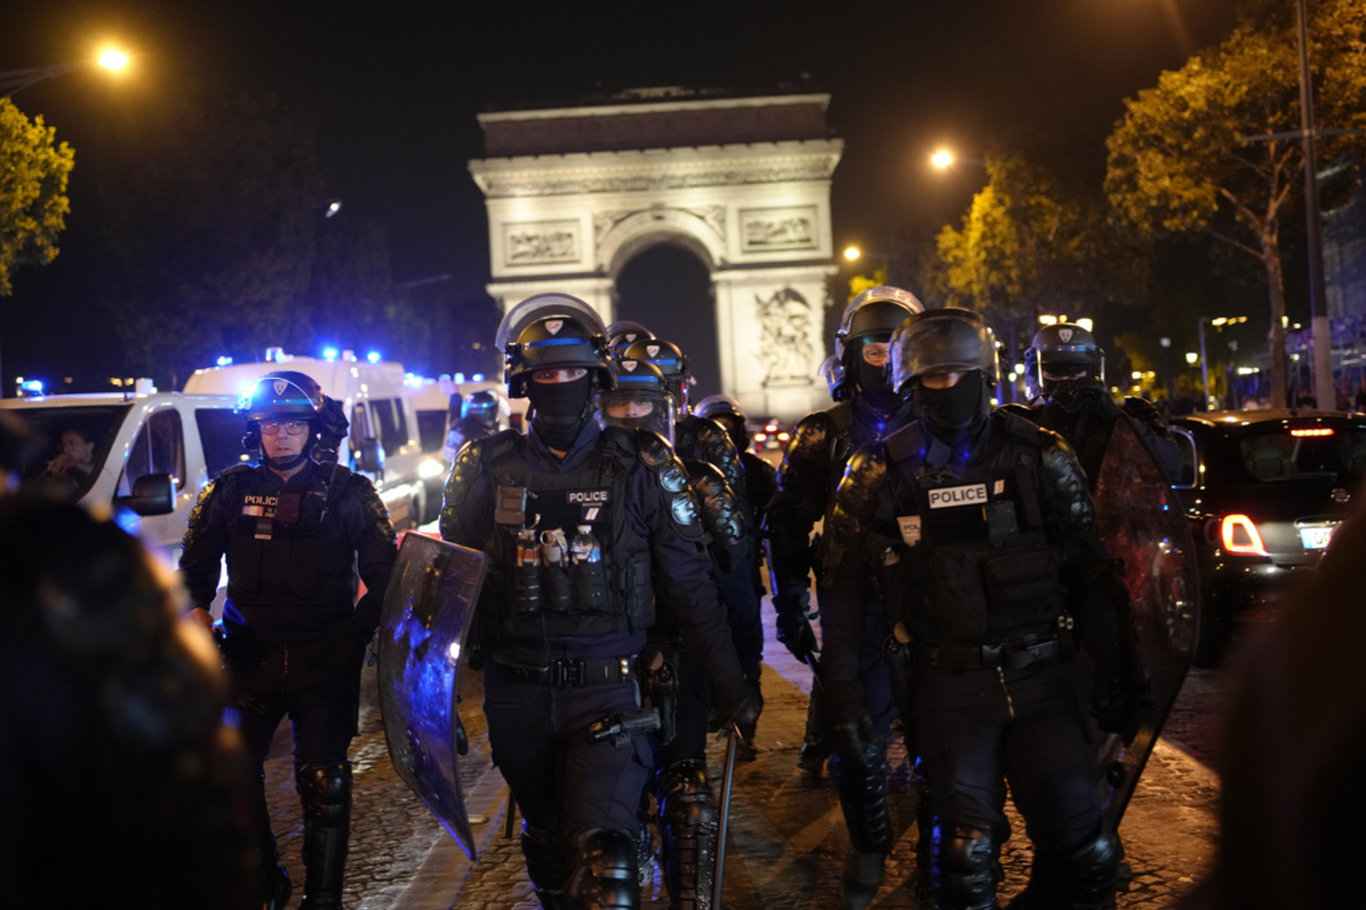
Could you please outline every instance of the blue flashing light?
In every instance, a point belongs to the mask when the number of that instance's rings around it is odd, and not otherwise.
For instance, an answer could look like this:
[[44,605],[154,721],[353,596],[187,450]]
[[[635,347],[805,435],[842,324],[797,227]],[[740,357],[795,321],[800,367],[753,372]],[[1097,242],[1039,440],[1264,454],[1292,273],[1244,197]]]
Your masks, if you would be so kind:
[[217,358],[216,362],[217,366],[222,367],[231,365],[233,362],[233,357],[225,355]]
[[328,362],[336,361],[339,355],[338,349],[334,347],[328,347],[323,350],[323,359]]
[[20,388],[23,392],[41,395],[43,391],[43,382],[40,380],[27,380],[20,383]]
[[484,381],[485,376],[481,373],[476,373],[472,375],[471,380],[473,382],[480,382]]
[[463,384],[465,381],[465,375],[461,372],[456,372],[453,377],[453,381],[458,384]]
[[372,351],[367,354],[367,358],[368,362],[372,363],[378,363],[381,358],[379,352],[375,351]]

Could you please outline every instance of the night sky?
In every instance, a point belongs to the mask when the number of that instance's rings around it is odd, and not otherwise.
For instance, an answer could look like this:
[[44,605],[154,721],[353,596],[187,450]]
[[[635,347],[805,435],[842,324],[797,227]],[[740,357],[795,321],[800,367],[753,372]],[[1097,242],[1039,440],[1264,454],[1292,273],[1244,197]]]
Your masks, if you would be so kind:
[[114,38],[139,56],[125,84],[108,87],[97,74],[68,75],[21,92],[14,101],[30,116],[40,112],[78,151],[67,242],[57,264],[17,273],[15,296],[0,300],[5,383],[16,362],[78,358],[82,343],[50,329],[52,294],[97,279],[85,254],[90,215],[82,208],[99,158],[101,106],[155,104],[162,93],[200,82],[215,89],[273,93],[315,130],[330,195],[344,199],[344,209],[388,225],[396,280],[415,281],[449,273],[457,287],[476,295],[489,279],[482,196],[466,171],[466,160],[483,155],[476,112],[508,105],[557,104],[632,87],[663,86],[752,89],[802,83],[831,94],[829,122],[846,147],[832,184],[835,242],[876,249],[898,231],[931,230],[959,218],[982,176],[968,165],[945,177],[924,164],[931,148],[945,142],[972,156],[993,143],[1043,157],[1065,155],[1103,173],[1103,142],[1127,97],[1155,83],[1160,70],[1178,68],[1195,49],[1217,41],[1231,25],[1237,0],[914,0],[860,3],[701,2],[673,3],[401,2],[375,3],[233,0],[101,2],[14,0],[0,5],[0,71],[83,59],[100,39]]

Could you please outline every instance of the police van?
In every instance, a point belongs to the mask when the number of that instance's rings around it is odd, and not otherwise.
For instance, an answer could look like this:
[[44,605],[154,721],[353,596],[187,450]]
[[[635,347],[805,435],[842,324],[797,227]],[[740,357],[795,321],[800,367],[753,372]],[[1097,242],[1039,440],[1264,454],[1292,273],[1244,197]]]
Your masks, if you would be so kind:
[[338,460],[349,468],[368,477],[374,483],[396,529],[401,530],[423,524],[430,512],[427,486],[421,474],[422,456],[418,421],[411,388],[405,381],[405,369],[397,362],[357,359],[352,352],[343,352],[338,358],[326,359],[291,355],[272,347],[262,363],[229,364],[196,370],[185,383],[185,394],[222,394],[239,398],[250,393],[261,376],[276,370],[293,370],[307,374],[318,382],[324,394],[340,403],[349,423],[349,433]]
[[0,400],[0,407],[37,431],[38,447],[19,469],[21,485],[54,489],[100,514],[114,513],[121,523],[174,563],[193,507],[202,488],[225,469],[253,457],[242,446],[243,418],[235,413],[236,396],[156,391],[149,380],[140,380],[127,392],[47,395]]

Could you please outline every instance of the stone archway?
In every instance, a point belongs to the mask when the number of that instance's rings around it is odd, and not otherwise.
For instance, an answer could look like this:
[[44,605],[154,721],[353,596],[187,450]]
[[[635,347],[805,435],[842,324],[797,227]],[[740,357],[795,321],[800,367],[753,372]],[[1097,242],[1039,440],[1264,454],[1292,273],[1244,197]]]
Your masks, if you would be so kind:
[[834,273],[829,200],[830,178],[843,150],[841,140],[829,136],[825,120],[827,94],[714,97],[670,89],[629,92],[600,105],[480,114],[488,157],[470,162],[470,172],[485,195],[489,224],[492,279],[487,289],[505,307],[531,294],[554,290],[574,294],[596,306],[608,324],[616,318],[615,283],[626,263],[643,249],[663,242],[691,250],[710,272],[720,384],[752,414],[794,419],[828,399],[817,370],[827,351],[823,333],[828,277]]

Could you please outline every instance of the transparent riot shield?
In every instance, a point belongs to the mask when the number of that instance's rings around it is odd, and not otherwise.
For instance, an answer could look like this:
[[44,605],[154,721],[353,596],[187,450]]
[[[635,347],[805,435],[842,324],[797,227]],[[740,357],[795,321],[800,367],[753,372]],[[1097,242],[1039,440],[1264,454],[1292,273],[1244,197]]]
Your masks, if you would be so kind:
[[394,766],[471,860],[476,851],[457,772],[458,748],[463,735],[456,709],[459,661],[485,570],[484,554],[411,531],[404,535],[386,594],[377,636],[380,697],[388,748]]
[[1105,815],[1116,829],[1193,659],[1199,624],[1197,564],[1189,527],[1178,500],[1152,455],[1125,417],[1115,423],[1097,479],[1095,494],[1097,531],[1115,556],[1123,560],[1125,582],[1130,596],[1140,650],[1152,682],[1152,703],[1133,742],[1127,746],[1114,734],[1100,734],[1097,739],[1101,773],[1110,790]]

